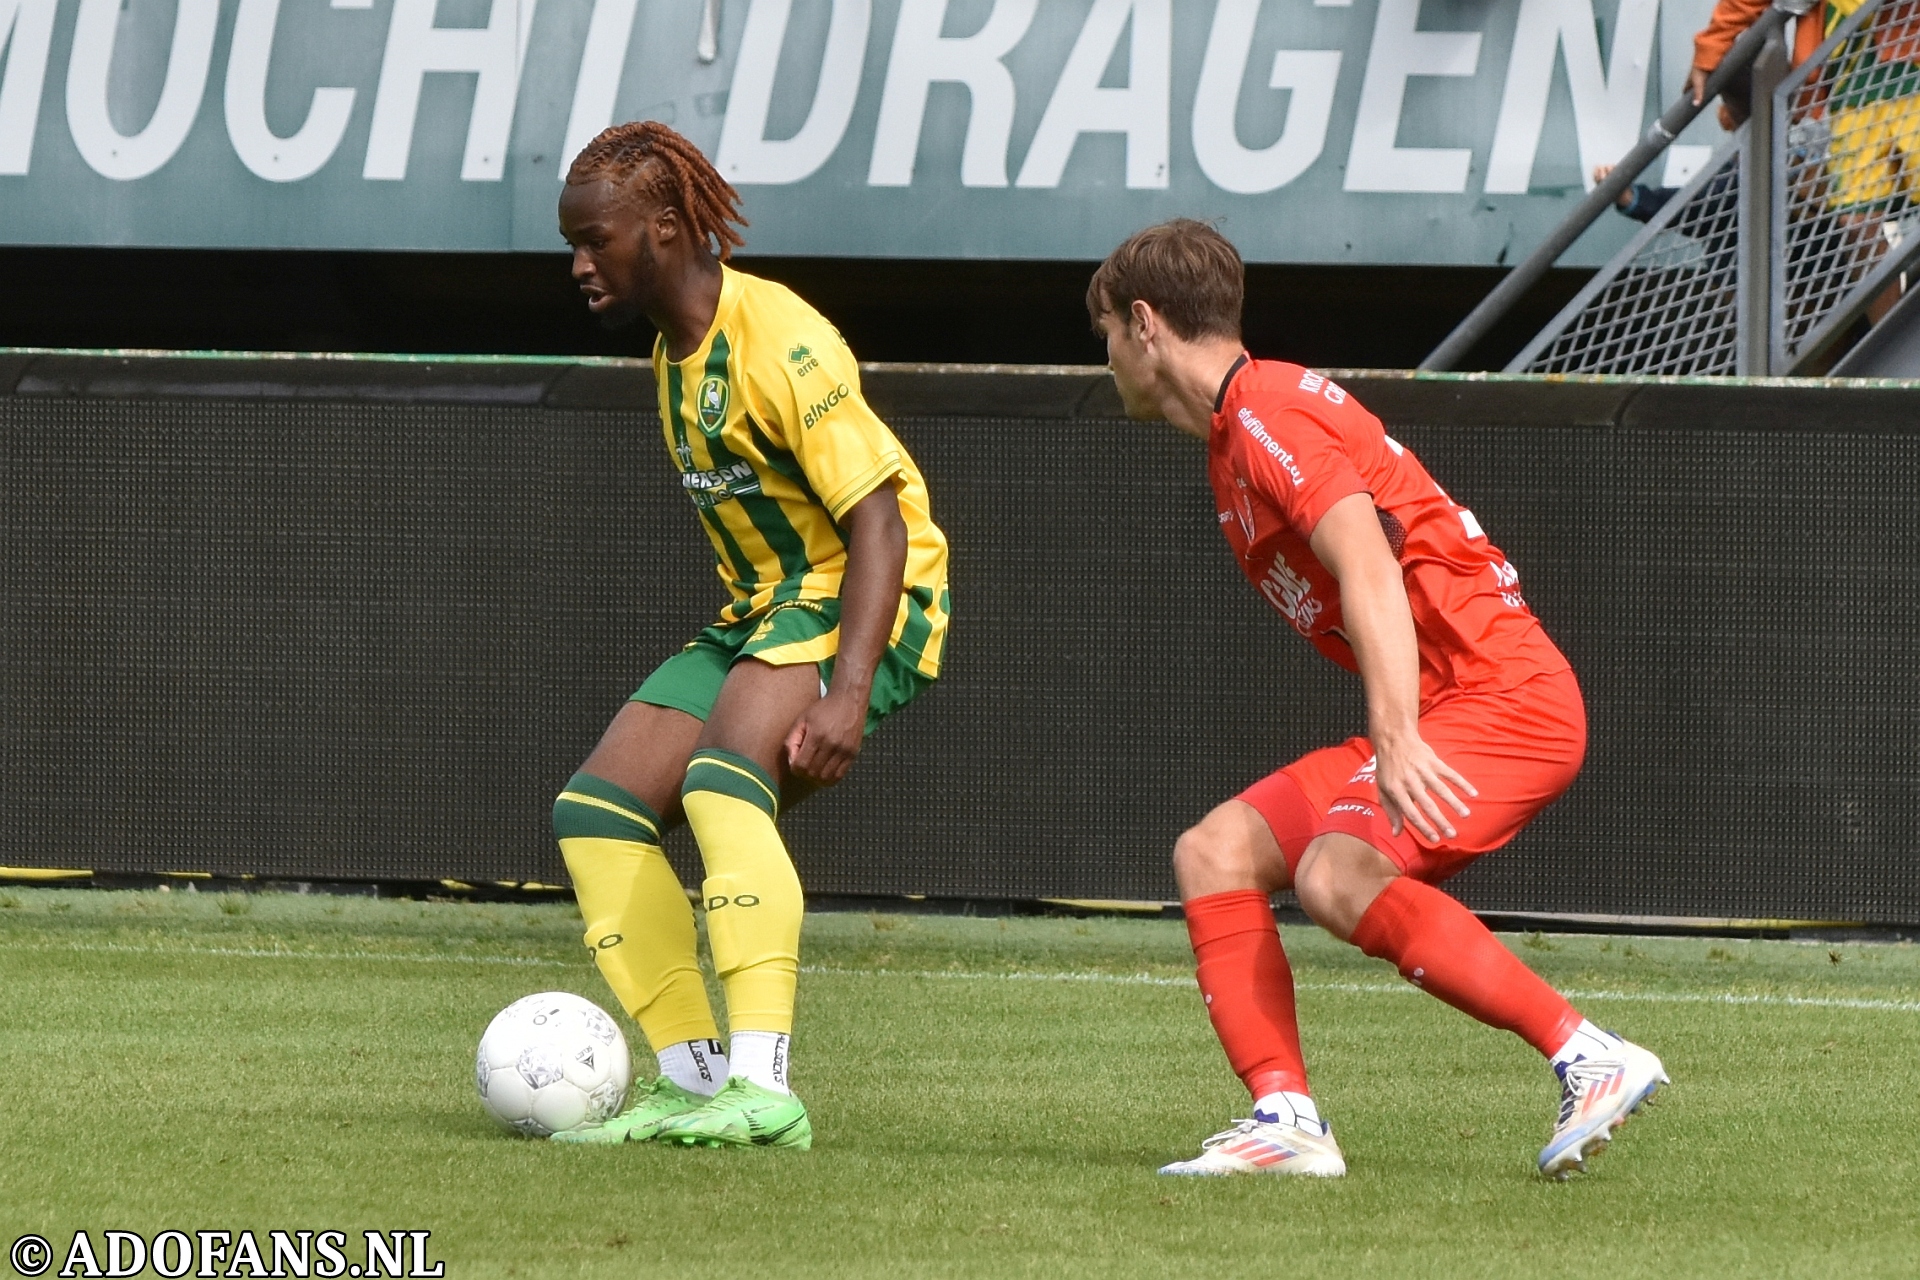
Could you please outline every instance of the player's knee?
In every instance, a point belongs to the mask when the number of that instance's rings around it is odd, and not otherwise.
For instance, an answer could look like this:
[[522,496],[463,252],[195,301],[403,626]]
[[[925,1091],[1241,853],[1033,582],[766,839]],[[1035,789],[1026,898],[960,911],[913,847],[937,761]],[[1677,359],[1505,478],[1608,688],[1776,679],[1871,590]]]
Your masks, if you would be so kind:
[[1319,926],[1342,939],[1349,939],[1362,914],[1399,872],[1385,856],[1363,843],[1327,837],[1310,844],[1295,873],[1294,890],[1301,909]]
[[582,771],[573,776],[555,799],[552,812],[553,834],[564,850],[572,840],[583,838],[611,839],[649,846],[659,846],[663,824],[653,809],[633,794],[603,779]]
[[1309,856],[1302,859],[1294,877],[1294,892],[1301,909],[1317,924],[1331,928],[1330,921],[1337,912],[1340,889],[1337,872],[1328,859]]
[[1252,861],[1248,852],[1214,824],[1204,822],[1183,833],[1174,843],[1173,862],[1176,880],[1184,889],[1250,881],[1253,873]]

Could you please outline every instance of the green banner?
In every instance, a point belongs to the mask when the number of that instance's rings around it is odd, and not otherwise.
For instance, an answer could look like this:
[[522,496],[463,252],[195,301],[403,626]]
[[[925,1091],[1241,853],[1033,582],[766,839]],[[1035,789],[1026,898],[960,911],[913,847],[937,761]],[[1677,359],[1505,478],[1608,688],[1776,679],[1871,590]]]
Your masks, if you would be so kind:
[[[1492,264],[1517,260],[1578,200],[1587,172],[1623,153],[1684,77],[1705,0],[1250,0],[0,0],[0,244],[558,250],[554,205],[566,161],[599,129],[619,119],[663,119],[701,145],[743,193],[752,252],[863,257],[1096,259],[1137,226],[1178,214],[1218,219],[1251,261]],[[1720,137],[1701,121],[1654,179],[1682,177]],[[1632,227],[1608,217],[1576,247],[1569,261],[1600,262]]]

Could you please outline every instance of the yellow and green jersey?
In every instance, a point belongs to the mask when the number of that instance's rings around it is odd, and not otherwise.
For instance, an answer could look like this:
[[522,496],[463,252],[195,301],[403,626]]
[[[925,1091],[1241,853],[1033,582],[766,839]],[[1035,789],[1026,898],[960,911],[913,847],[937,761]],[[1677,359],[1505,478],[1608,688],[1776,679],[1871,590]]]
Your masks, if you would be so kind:
[[838,518],[884,483],[893,483],[909,537],[901,603],[890,641],[928,677],[937,676],[948,624],[947,542],[931,517],[927,487],[913,460],[861,396],[857,362],[835,328],[785,286],[724,267],[716,319],[699,347],[683,361],[668,361],[663,338],[656,343],[653,357],[666,442],[715,550],[717,572],[733,598],[721,615],[722,622],[743,622],[788,602],[839,598],[848,540]]

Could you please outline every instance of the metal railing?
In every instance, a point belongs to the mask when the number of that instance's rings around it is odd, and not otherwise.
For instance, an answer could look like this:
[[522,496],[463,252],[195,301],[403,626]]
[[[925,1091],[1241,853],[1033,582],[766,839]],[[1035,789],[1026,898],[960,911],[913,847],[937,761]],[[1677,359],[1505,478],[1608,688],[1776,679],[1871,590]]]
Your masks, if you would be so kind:
[[[1737,72],[1752,65],[1757,114],[1508,366],[1509,370],[1610,373],[1797,374],[1823,372],[1841,344],[1898,298],[1902,275],[1920,253],[1920,0],[1866,0],[1799,68],[1781,78],[1762,54],[1790,11],[1777,4],[1742,36],[1706,86],[1707,101]],[[1575,212],[1423,362],[1422,369],[1453,368],[1692,118],[1683,97]]]
[[1743,127],[1733,142],[1707,164],[1651,218],[1645,227],[1558,315],[1507,367],[1508,372],[1730,375],[1738,370],[1740,342],[1740,172],[1748,131]]
[[1837,341],[1888,292],[1920,247],[1920,136],[1920,0],[1882,0],[1864,5],[1846,20],[1816,54],[1784,81],[1773,99],[1776,138],[1773,254],[1779,267],[1772,298],[1770,362],[1774,372],[1795,373],[1819,368]]

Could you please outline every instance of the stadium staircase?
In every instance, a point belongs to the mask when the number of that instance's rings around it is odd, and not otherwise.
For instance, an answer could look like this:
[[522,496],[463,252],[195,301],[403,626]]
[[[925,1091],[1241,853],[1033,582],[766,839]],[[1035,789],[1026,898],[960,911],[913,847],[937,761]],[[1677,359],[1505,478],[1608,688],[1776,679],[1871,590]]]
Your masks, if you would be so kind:
[[1903,189],[1920,178],[1900,164],[1920,165],[1920,0],[1867,0],[1804,64],[1788,72],[1783,33],[1787,20],[1805,12],[1811,0],[1778,0],[1737,42],[1708,82],[1702,107],[1683,94],[1570,216],[1472,312],[1420,366],[1426,370],[1456,369],[1490,330],[1730,82],[1750,70],[1755,112],[1511,362],[1506,371],[1557,374],[1920,377],[1920,287],[1906,291],[1906,276],[1920,250],[1920,203]]

